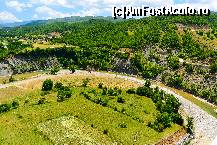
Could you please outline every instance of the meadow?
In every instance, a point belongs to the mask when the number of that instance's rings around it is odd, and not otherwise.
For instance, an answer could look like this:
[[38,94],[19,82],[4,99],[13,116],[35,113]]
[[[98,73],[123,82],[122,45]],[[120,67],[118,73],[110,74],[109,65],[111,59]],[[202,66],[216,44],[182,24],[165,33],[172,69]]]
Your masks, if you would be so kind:
[[[147,126],[148,123],[154,121],[158,113],[159,113],[155,105],[150,98],[145,97],[134,94],[127,94],[126,90],[130,88],[135,88],[141,86],[136,83],[130,82],[126,80],[118,78],[110,78],[103,76],[99,76],[76,74],[69,75],[50,77],[54,82],[62,82],[65,86],[69,86],[72,92],[72,96],[69,98],[61,102],[57,101],[58,92],[54,89],[52,91],[46,92],[41,91],[42,84],[45,79],[37,80],[32,80],[27,83],[19,84],[20,90],[17,91],[17,95],[23,91],[23,95],[16,97],[16,92],[9,100],[19,101],[19,107],[8,112],[0,114],[0,140],[1,144],[22,144],[26,145],[35,144],[65,144],[88,143],[93,144],[97,143],[106,144],[153,144],[158,142],[162,139],[171,135],[184,127],[172,123],[172,126],[162,131],[164,132],[159,132]],[[103,91],[98,88],[99,82],[109,88],[117,88],[121,90],[121,94],[114,96],[107,95],[98,97],[109,99],[106,106],[101,103],[96,103],[94,100],[94,94],[92,99],[84,97],[85,92],[90,94],[94,92],[98,92]],[[86,87],[82,86],[82,85],[87,78],[89,81]],[[29,89],[28,93],[24,92]],[[43,103],[39,101],[43,99]]]

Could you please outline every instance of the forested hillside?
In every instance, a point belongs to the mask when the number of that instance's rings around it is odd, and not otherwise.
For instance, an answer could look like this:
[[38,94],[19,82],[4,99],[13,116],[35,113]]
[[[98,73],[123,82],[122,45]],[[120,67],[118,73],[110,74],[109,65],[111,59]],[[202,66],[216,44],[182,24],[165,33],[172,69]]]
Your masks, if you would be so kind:
[[[59,67],[67,68],[72,65],[85,69],[89,68],[97,70],[109,70],[136,74],[149,79],[156,79],[170,86],[186,91],[203,98],[213,103],[217,103],[217,85],[216,81],[217,65],[217,15],[213,13],[209,16],[202,16],[151,17],[121,21],[97,19],[91,19],[87,21],[74,23],[70,22],[54,22],[37,25],[33,25],[14,28],[0,29],[1,33],[0,57],[2,60],[6,59],[10,56],[17,56],[30,59],[30,65],[23,66],[12,66],[15,73],[20,72],[20,67],[28,67],[21,70],[25,71],[32,71],[35,66],[31,64],[32,60],[40,62],[36,64],[41,64],[40,69],[46,69],[43,63],[48,56],[58,58]],[[44,49],[34,48],[33,44],[39,41],[52,44],[63,44],[62,48],[50,48]],[[54,36],[51,33],[59,34]]]

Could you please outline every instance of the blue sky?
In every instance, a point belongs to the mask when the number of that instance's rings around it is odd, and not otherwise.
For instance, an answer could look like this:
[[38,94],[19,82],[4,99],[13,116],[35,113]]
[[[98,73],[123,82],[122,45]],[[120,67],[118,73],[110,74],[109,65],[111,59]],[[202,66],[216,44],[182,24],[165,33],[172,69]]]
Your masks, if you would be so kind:
[[141,7],[145,5],[150,7],[171,6],[179,7],[183,7],[187,5],[196,8],[208,8],[212,10],[217,11],[217,0],[120,0],[65,0],[0,0],[1,4],[0,5],[0,23],[17,22],[25,21],[30,20],[47,19],[64,17],[73,16],[87,16],[91,15],[98,16],[112,16],[112,6],[137,6]]

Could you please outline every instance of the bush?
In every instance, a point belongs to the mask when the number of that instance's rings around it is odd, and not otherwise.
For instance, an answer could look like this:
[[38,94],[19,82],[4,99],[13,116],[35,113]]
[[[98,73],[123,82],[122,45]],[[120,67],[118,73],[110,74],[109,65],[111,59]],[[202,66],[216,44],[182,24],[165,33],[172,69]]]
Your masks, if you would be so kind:
[[[61,90],[59,90],[57,95],[57,100],[58,102],[63,102],[63,101],[68,98],[71,98],[72,94],[71,90],[68,87],[65,87],[65,89]],[[66,88],[68,88],[67,90]],[[68,90],[69,89],[69,90]]]
[[42,91],[51,91],[53,87],[53,81],[50,79],[48,79],[44,81],[42,87]]
[[112,88],[108,89],[107,95],[108,94],[110,96],[116,96],[120,93],[117,89],[113,89]]
[[217,61],[215,62],[213,62],[210,67],[210,72],[212,73],[216,73],[217,71]]
[[60,69],[59,67],[56,67],[52,68],[50,73],[53,75],[56,75],[57,73]]
[[75,66],[74,65],[70,65],[69,68],[69,69],[71,72],[72,73],[76,72],[75,71]]
[[125,103],[125,101],[122,97],[118,97],[117,102],[120,103]]
[[103,132],[103,134],[108,134],[108,129],[105,129]]
[[63,86],[64,85],[60,82],[56,82],[54,86],[55,89],[61,89]]
[[43,98],[40,98],[39,102],[38,100],[38,105],[45,104],[45,100],[47,99]]
[[163,71],[163,67],[162,67],[157,64],[152,62],[147,62],[149,63],[145,64],[142,72],[142,76],[145,78],[155,78]]
[[83,82],[82,86],[84,87],[88,87],[87,86],[89,82],[89,79],[87,78],[88,79],[84,79]]
[[12,76],[10,76],[9,81],[10,82],[14,82],[15,80],[16,79]]
[[11,107],[10,104],[3,104],[1,105],[0,106],[0,113],[2,113],[10,111]]
[[10,104],[1,104],[0,107],[0,114],[6,112],[10,111],[12,109],[17,109],[19,105],[20,104],[16,101],[14,101]]
[[136,92],[137,91],[133,88],[129,89],[126,91],[126,93],[131,94],[135,94]]
[[151,97],[153,92],[152,93],[152,89],[148,87],[144,87],[146,86],[142,87],[138,87],[136,91],[136,94],[142,96]]
[[170,86],[177,88],[181,88],[183,85],[183,80],[184,80],[182,76],[178,74],[174,74],[176,75],[169,77],[168,81],[167,79],[167,84]]
[[187,131],[189,134],[193,134],[194,131],[192,130],[194,130],[193,117],[188,117],[187,120],[187,124],[186,128],[187,126]]
[[13,101],[11,105],[12,110],[13,109],[17,109],[19,105],[20,104],[16,101]]
[[181,115],[177,113],[172,113],[172,120],[175,124],[176,123],[180,125],[183,125],[184,121]]
[[127,128],[127,124],[123,122],[124,123],[120,123],[119,126],[122,128]]
[[103,83],[99,83],[98,86],[99,89],[103,89]]
[[179,62],[180,64],[179,59],[179,58],[175,56],[169,55],[167,58],[167,60],[168,66],[172,68],[173,69],[178,69],[180,66]]
[[191,73],[194,71],[194,67],[190,64],[186,64],[185,69],[186,72]]
[[166,128],[171,126],[172,120],[170,115],[166,112],[163,113],[157,116],[157,118],[154,123],[149,123],[148,126],[154,129],[159,132],[161,132]]
[[104,87],[103,90],[102,95],[107,95],[107,87]]

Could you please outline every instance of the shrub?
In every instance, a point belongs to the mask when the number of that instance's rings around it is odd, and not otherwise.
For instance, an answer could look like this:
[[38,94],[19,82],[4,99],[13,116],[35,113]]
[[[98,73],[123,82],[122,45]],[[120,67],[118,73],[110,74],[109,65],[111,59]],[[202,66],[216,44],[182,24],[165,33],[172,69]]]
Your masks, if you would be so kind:
[[111,96],[117,96],[119,94],[117,90],[111,88],[109,89],[108,90],[107,94]]
[[49,79],[48,79],[44,81],[42,87],[42,91],[51,91],[53,87],[53,81]]
[[169,77],[168,81],[167,82],[168,85],[178,88],[181,88],[183,85],[183,80],[184,80],[182,76],[178,74],[174,74],[176,75]]
[[217,61],[215,62],[213,62],[210,67],[210,72],[212,73],[216,73],[217,71]]
[[127,124],[124,122],[122,123],[121,123],[118,125],[122,128],[127,128]]
[[192,130],[194,130],[193,117],[187,117],[187,123],[186,128],[187,126],[187,132],[191,134],[193,134],[194,131]]
[[167,58],[167,60],[168,66],[172,68],[173,69],[178,69],[180,66],[179,62],[180,64],[179,59],[179,58],[175,56],[169,55]]
[[63,86],[64,85],[60,82],[56,82],[54,86],[55,89],[61,89]]
[[57,73],[60,69],[59,67],[56,67],[52,68],[50,73],[53,75],[56,75]]
[[126,93],[131,94],[135,94],[136,92],[137,91],[133,88],[129,89],[126,91]]
[[107,95],[107,87],[104,87],[103,90],[102,95]]
[[125,101],[122,97],[118,97],[117,102],[120,103],[125,103]]
[[9,82],[14,82],[15,80],[15,78],[11,75],[9,79]]
[[58,102],[63,102],[65,99],[70,98],[71,98],[72,94],[71,90],[67,87],[63,87],[66,89],[58,90],[57,99]]
[[166,112],[163,113],[157,116],[157,118],[154,123],[149,123],[148,127],[149,126],[154,129],[160,132],[161,132],[166,128],[171,126],[172,120],[170,115]]
[[14,109],[18,108],[19,104],[18,102],[14,101],[10,104],[1,104],[0,107],[0,114],[6,112],[11,111],[9,110]]
[[142,96],[151,97],[153,92],[152,93],[152,89],[148,87],[144,87],[146,86],[142,87],[138,87],[136,91],[136,94]]
[[103,132],[103,134],[108,134],[108,129],[105,129]]
[[106,99],[101,99],[100,105],[104,106],[105,108],[108,104],[108,101],[110,100]]
[[105,107],[108,105],[109,100],[105,98],[103,99],[99,97],[97,99],[96,98],[94,102],[97,104],[99,104]]
[[71,72],[72,73],[76,72],[75,71],[75,66],[74,65],[70,65],[69,68],[69,69]]
[[145,78],[155,78],[163,71],[163,67],[162,67],[155,63],[151,62],[148,62],[150,63],[145,64],[142,72],[142,76]]
[[13,109],[17,109],[19,105],[20,104],[16,101],[13,101],[11,105],[12,110]]
[[180,125],[183,125],[184,121],[181,115],[177,113],[172,113],[172,120],[175,124],[176,123]]
[[83,82],[82,86],[84,87],[88,87],[87,86],[89,82],[89,79],[87,78],[88,79],[84,79]]
[[99,83],[98,86],[99,89],[103,89],[103,83]]
[[186,64],[185,68],[186,72],[191,73],[194,71],[194,67],[190,64]]
[[39,102],[38,100],[38,105],[45,104],[45,100],[47,99],[43,98],[40,98]]
[[10,111],[10,105],[8,104],[3,104],[1,105],[0,106],[0,113],[6,112]]

